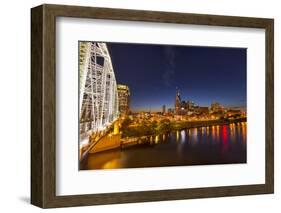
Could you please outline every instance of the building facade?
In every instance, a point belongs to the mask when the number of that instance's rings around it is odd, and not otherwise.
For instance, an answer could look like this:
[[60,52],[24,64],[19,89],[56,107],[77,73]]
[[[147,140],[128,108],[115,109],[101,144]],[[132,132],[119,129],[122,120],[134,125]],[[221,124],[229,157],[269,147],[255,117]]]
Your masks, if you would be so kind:
[[123,116],[128,115],[130,111],[130,90],[128,86],[126,85],[119,84],[117,85],[118,97],[118,103],[120,115]]
[[174,111],[176,115],[179,115],[181,111],[181,105],[182,103],[179,90],[176,92],[175,103],[175,110]]
[[166,113],[166,105],[163,105],[162,108],[162,114],[165,115]]
[[212,103],[210,108],[212,112],[219,112],[223,110],[223,108],[218,102],[214,102]]

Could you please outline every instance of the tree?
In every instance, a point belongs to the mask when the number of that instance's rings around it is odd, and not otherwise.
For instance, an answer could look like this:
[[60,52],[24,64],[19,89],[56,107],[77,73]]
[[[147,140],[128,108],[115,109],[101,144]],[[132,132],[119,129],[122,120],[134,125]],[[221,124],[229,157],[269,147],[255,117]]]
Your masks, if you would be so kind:
[[161,120],[157,128],[157,131],[159,134],[171,131],[172,127],[171,123],[169,119],[164,119],[162,120]]
[[122,125],[122,127],[127,127],[131,124],[132,124],[133,121],[128,117],[126,117],[123,122]]
[[157,134],[157,128],[158,126],[157,121],[153,121],[151,124],[151,130],[152,134]]

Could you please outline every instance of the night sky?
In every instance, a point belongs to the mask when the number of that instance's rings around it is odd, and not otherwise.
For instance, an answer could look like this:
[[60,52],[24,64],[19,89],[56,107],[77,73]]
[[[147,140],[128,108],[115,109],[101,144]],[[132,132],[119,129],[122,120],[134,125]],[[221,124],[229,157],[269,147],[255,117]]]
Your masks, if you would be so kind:
[[202,106],[209,106],[212,102],[216,101],[227,107],[246,107],[246,54],[247,50],[243,48],[200,47],[196,46],[153,45],[141,44],[107,43],[110,53],[117,82],[117,84],[125,84],[129,86],[131,94],[131,104],[130,106],[133,111],[146,110],[157,111],[161,110],[162,105],[166,105],[167,108],[173,108],[177,88],[179,88],[182,100],[191,100]]

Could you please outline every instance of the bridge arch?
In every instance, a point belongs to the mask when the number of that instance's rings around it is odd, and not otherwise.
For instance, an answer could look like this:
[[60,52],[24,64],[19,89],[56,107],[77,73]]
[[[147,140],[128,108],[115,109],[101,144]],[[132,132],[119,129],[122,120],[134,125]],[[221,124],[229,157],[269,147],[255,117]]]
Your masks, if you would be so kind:
[[79,84],[80,92],[79,96],[80,124],[80,142],[82,137],[88,136],[95,132],[103,131],[113,123],[119,117],[118,106],[118,100],[117,85],[110,55],[106,43],[100,42],[79,42],[79,71],[80,75]]

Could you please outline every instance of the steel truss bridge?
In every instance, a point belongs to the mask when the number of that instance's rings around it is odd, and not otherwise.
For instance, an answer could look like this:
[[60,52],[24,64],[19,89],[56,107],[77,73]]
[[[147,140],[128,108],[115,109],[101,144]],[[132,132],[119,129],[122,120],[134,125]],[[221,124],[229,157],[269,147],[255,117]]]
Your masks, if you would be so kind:
[[79,81],[80,89],[80,94],[79,99],[80,103],[80,147],[88,143],[89,143],[89,137],[95,134],[100,134],[103,132],[107,132],[107,130],[119,116],[118,103],[117,84],[109,52],[106,44],[99,42],[79,42],[79,61],[80,83]]

